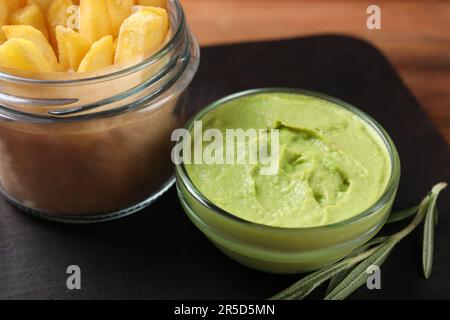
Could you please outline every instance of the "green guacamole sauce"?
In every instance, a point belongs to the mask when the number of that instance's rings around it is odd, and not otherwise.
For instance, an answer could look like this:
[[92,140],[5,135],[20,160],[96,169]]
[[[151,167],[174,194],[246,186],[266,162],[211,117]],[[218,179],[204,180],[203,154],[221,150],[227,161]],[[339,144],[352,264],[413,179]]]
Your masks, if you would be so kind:
[[[273,175],[262,175],[260,170],[263,164],[185,164],[188,175],[198,190],[214,204],[233,215],[249,221],[271,226],[294,228],[304,228],[332,224],[352,217],[364,211],[374,204],[384,192],[391,174],[391,164],[388,151],[380,136],[372,127],[356,114],[334,103],[319,98],[301,94],[289,93],[260,93],[241,97],[227,102],[211,111],[202,118],[204,131],[208,129],[218,129],[225,134],[225,129],[279,129],[279,141],[278,172]],[[258,142],[249,139],[244,142],[248,145]]]

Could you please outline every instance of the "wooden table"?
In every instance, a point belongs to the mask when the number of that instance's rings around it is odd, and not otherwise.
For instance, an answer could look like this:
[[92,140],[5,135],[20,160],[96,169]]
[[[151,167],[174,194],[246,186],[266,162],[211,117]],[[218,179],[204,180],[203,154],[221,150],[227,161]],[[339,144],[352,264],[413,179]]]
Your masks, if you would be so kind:
[[[385,53],[400,73],[403,79],[419,100],[446,139],[450,144],[450,1],[416,1],[408,0],[362,1],[318,0],[314,1],[290,0],[181,0],[186,12],[191,27],[202,45],[208,45],[309,35],[329,33],[338,34],[347,34],[363,38],[373,43]],[[382,30],[368,30],[366,26],[367,8],[370,3],[377,3],[382,9]]]

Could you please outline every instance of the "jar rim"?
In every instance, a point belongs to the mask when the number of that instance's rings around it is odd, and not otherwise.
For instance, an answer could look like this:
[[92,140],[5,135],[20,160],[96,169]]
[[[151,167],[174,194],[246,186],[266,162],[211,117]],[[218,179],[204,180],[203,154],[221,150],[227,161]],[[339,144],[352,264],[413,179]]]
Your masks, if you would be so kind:
[[141,70],[151,65],[168,54],[176,44],[179,38],[183,36],[183,33],[186,26],[186,19],[184,11],[179,1],[180,0],[172,0],[175,6],[175,12],[179,20],[176,26],[175,31],[171,36],[168,42],[157,52],[149,57],[138,63],[111,73],[107,73],[91,77],[62,80],[53,80],[29,78],[18,76],[0,71],[0,80],[17,83],[39,85],[78,85],[86,83],[95,82],[106,80],[110,80],[119,78]]
[[326,94],[308,90],[294,88],[272,87],[247,90],[226,96],[208,105],[190,120],[185,127],[189,132],[192,128],[194,122],[199,120],[214,109],[230,101],[247,96],[265,93],[288,93],[305,95],[322,99],[336,104],[355,114],[373,128],[382,140],[388,152],[391,162],[391,172],[389,180],[382,194],[376,202],[368,208],[355,216],[333,223],[324,225],[309,227],[297,227],[293,228],[268,225],[247,220],[237,216],[219,207],[203,195],[194,184],[187,173],[183,163],[176,165],[176,172],[187,191],[198,201],[213,212],[218,214],[230,220],[253,227],[272,231],[295,232],[309,230],[321,230],[332,229],[347,225],[353,224],[370,217],[386,204],[390,201],[391,196],[397,189],[400,178],[401,167],[400,160],[396,146],[384,128],[373,118],[358,108],[344,101]]

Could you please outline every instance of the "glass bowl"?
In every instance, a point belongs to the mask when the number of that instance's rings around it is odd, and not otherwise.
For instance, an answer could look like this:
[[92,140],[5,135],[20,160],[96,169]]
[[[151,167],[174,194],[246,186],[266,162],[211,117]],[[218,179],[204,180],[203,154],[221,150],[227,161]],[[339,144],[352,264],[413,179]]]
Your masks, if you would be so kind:
[[244,96],[262,93],[279,92],[296,93],[316,97],[330,101],[352,112],[370,125],[381,138],[389,153],[391,164],[391,174],[387,186],[379,199],[368,209],[346,220],[322,226],[306,228],[292,228],[276,227],[255,223],[242,219],[223,210],[209,200],[194,186],[187,173],[183,164],[176,165],[176,172],[178,195],[182,206],[190,220],[211,240],[213,244],[231,258],[249,267],[266,272],[287,274],[313,271],[331,264],[341,259],[376,235],[388,218],[397,190],[400,177],[400,160],[395,146],[388,134],[374,119],[358,109],[338,99],[314,92],[303,90],[278,88],[252,90],[239,93],[226,97],[210,105],[194,117],[186,127],[190,132],[194,122],[199,120],[209,112],[227,102]]

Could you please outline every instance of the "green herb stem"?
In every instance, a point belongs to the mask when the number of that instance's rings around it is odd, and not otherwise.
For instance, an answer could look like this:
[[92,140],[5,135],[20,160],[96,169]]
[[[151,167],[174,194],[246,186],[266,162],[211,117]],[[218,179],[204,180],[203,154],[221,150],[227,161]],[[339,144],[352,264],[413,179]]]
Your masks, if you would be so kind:
[[368,275],[366,271],[370,265],[376,265],[380,267],[395,247],[395,245],[417,228],[425,218],[422,257],[424,274],[427,279],[431,273],[433,254],[433,250],[434,228],[437,222],[437,210],[436,206],[438,194],[447,187],[447,183],[439,183],[433,187],[431,191],[421,202],[418,206],[392,214],[388,222],[392,222],[401,221],[415,214],[413,220],[404,228],[400,231],[390,236],[380,237],[375,238],[355,250],[342,260],[336,263],[310,274],[270,299],[284,299],[288,300],[295,299],[302,299],[308,295],[316,288],[326,281],[330,279],[326,294],[325,299],[344,299],[367,281]]

